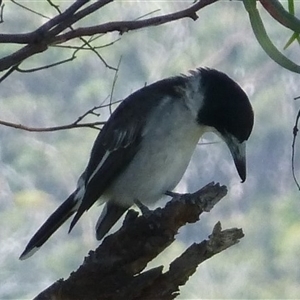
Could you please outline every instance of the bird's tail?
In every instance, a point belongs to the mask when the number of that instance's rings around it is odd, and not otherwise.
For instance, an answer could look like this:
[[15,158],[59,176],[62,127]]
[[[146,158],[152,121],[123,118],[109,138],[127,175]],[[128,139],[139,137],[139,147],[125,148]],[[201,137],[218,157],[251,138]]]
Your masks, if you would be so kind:
[[121,206],[117,204],[112,201],[108,201],[105,206],[97,222],[96,227],[96,236],[97,240],[101,240],[113,226],[119,219],[129,207],[130,206]]
[[24,251],[21,255],[19,259],[22,260],[26,259],[34,254],[50,237],[67,219],[77,211],[79,202],[76,198],[76,191],[70,195],[57,209],[45,222],[41,227],[30,240]]

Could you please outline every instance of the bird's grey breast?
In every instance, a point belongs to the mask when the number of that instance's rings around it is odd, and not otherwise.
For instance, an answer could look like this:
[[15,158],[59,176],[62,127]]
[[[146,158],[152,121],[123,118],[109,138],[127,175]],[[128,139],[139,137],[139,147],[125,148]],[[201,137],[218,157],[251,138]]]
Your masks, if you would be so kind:
[[175,99],[170,97],[166,97],[161,100],[159,104],[150,114],[147,118],[147,121],[142,133],[142,141],[139,150],[129,165],[123,172],[114,182],[109,190],[109,197],[121,203],[132,204],[133,200],[137,199],[147,204],[157,201],[168,190],[172,190],[178,183],[182,177],[189,163],[190,159],[199,139],[204,130],[199,126],[190,110],[186,105],[183,99]]

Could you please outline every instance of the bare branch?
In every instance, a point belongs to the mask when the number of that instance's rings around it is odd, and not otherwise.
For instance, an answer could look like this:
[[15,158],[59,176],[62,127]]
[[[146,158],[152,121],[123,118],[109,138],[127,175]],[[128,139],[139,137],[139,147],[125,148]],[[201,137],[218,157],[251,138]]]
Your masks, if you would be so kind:
[[100,129],[96,126],[104,125],[105,123],[106,122],[101,122],[81,123],[73,123],[65,125],[49,127],[32,127],[20,124],[10,122],[6,121],[0,120],[0,125],[4,125],[5,126],[30,132],[50,132],[64,130],[78,128],[87,127],[96,129]]
[[[90,47],[85,47],[79,46],[81,47],[76,46],[66,45],[54,45],[53,47],[68,49],[89,50],[91,50]],[[120,38],[118,38],[113,41],[109,43],[102,45],[97,46],[93,46],[93,50],[94,48],[95,50],[105,48],[113,45],[119,41],[120,41]],[[88,41],[90,42],[94,41],[96,39],[100,37],[98,35],[96,38],[92,38]]]
[[[23,73],[29,73],[38,71],[43,70],[60,65],[64,63],[66,63],[72,61],[76,58],[75,53],[75,51],[71,57],[54,63],[39,67],[35,68],[27,69],[22,69],[18,67],[15,68],[16,71]],[[79,50],[78,48],[77,51]]]
[[101,105],[97,106],[96,106],[84,113],[83,115],[79,116],[75,122],[73,122],[73,124],[77,124],[83,120],[86,116],[90,114],[94,115],[98,117],[100,116],[100,113],[96,113],[95,111],[100,108],[103,108],[103,106]]
[[297,179],[295,172],[295,147],[297,136],[299,130],[298,128],[298,124],[300,116],[300,111],[299,109],[296,119],[295,124],[293,128],[293,134],[292,151],[292,175],[295,183],[298,189],[299,191],[300,189],[300,185]]
[[[100,130],[98,126],[102,126],[107,122],[103,121],[84,123],[80,123],[83,119],[89,115],[94,115],[98,117],[100,116],[100,113],[96,113],[96,110],[106,108],[104,107],[109,107],[111,110],[111,106],[114,105],[118,104],[123,101],[122,100],[118,100],[118,101],[111,102],[107,104],[103,104],[103,103],[98,106],[95,106],[87,111],[76,119],[75,121],[69,124],[65,125],[56,126],[50,127],[32,127],[24,125],[6,121],[2,120],[0,120],[0,125],[31,132],[47,132],[63,130],[78,128],[87,127]],[[106,101],[107,99],[103,100]]]
[[168,271],[164,273],[161,266],[143,272],[149,262],[171,244],[174,240],[179,228],[188,223],[194,223],[198,221],[201,214],[205,211],[210,211],[227,193],[226,187],[211,183],[195,193],[182,195],[177,194],[164,208],[160,208],[138,217],[136,212],[130,210],[125,218],[123,226],[120,230],[104,239],[102,243],[95,251],[91,251],[77,271],[71,273],[70,277],[65,280],[61,279],[40,294],[34,299],[99,299],[103,300],[140,299],[148,300],[156,299],[165,300],[174,299],[178,294],[179,286],[184,285],[191,275],[195,272],[198,265],[218,253],[237,243],[244,236],[242,230],[237,228],[222,230],[220,222],[215,225],[212,233],[207,240],[194,244],[187,248],[185,252],[171,263]]
[[2,0],[0,2],[0,24],[4,22],[4,15],[3,17],[4,13],[4,10],[5,4],[2,4]]
[[26,6],[22,4],[17,2],[18,1],[12,0],[11,1],[11,2],[20,7],[30,12],[39,16],[43,18],[45,18],[49,20],[50,18],[30,8],[29,8]]
[[67,25],[64,27],[67,28],[70,24],[66,24],[69,18],[82,6],[90,0],[76,0],[65,12],[55,17],[50,20],[33,32],[26,34],[16,34],[18,35],[2,34],[0,36],[0,43],[5,43],[14,42],[14,38],[16,38],[17,43],[27,43],[29,44],[14,53],[4,58],[0,59],[0,71],[2,71],[21,63],[25,59],[33,55],[44,51],[48,49],[48,45],[51,44],[49,40],[51,36],[50,29],[55,26],[61,22]]
[[[92,13],[113,1],[114,0],[97,0],[96,2],[76,13],[68,15],[68,19],[64,17],[64,20],[53,29],[51,31],[51,36],[55,36],[62,32],[64,30],[71,25],[82,19],[88,15],[92,14]],[[89,0],[80,0],[88,2]],[[61,14],[62,15],[65,13]]]
[[48,49],[48,45],[46,44],[41,43],[37,44],[29,44],[10,55],[9,55],[4,58],[0,59],[0,71],[3,71],[13,67],[16,65],[20,64],[22,61],[31,56],[38,53],[43,52]]
[[[82,7],[90,1],[88,0],[77,0],[68,8],[64,12],[60,13],[55,17],[48,21],[33,32],[22,34],[0,34],[0,43],[7,43],[28,44],[13,53],[5,57],[0,59],[0,72],[9,69],[22,62],[26,59],[38,53],[46,51],[48,47],[56,44],[60,44],[72,39],[81,38],[84,36],[92,36],[96,34],[102,34],[110,32],[117,31],[122,34],[131,30],[135,30],[151,26],[156,26],[181,19],[186,18],[190,18],[194,20],[198,19],[196,12],[208,5],[219,0],[201,0],[188,8],[183,10],[168,14],[142,20],[113,22],[106,23],[95,26],[73,29],[65,33],[61,33],[66,29],[69,28],[81,19],[110,3],[113,0],[99,0],[82,9]],[[91,50],[104,62],[106,66],[115,69],[107,64],[100,54],[91,45]],[[6,75],[1,79],[6,78]]]
[[141,16],[140,16],[134,20],[144,19],[143,18],[145,17],[153,14],[160,11],[160,9],[156,9],[156,10],[151,11]]
[[[95,53],[97,56],[102,62],[105,66],[106,67],[110,69],[114,70],[116,69],[108,64],[107,63],[95,48],[91,46],[90,41],[91,43],[92,38],[88,41],[82,37],[80,37],[80,39],[83,43],[83,45],[82,46],[78,48],[78,50],[82,49],[86,44],[87,48],[88,49]],[[59,14],[61,14],[61,9],[60,11],[59,6],[55,5],[49,0],[48,1],[52,7],[53,6],[56,9]],[[74,29],[70,24],[69,28],[73,31]],[[73,55],[74,59],[75,58],[74,56],[75,52]]]
[[[203,0],[198,2],[187,9],[172,13],[156,17],[141,20],[131,21],[108,22],[97,26],[93,26],[89,27],[79,28],[73,31],[62,34],[53,39],[53,43],[61,43],[80,36],[88,36],[101,33],[106,33],[110,32],[117,31],[121,34],[130,31],[152,26],[156,26],[160,25],[181,19],[186,18],[190,18],[195,21],[198,17],[196,12],[201,9],[208,5],[218,1],[219,0]],[[0,36],[0,43],[1,41],[1,34]]]
[[90,42],[85,40],[84,38],[80,37],[80,38],[84,43],[83,47],[85,45],[87,45],[89,49],[89,50],[96,54],[97,56],[102,62],[105,66],[105,67],[115,71],[117,71],[117,68],[110,66],[106,61],[99,53],[95,48],[90,45]]
[[10,68],[4,75],[0,77],[0,83],[5,80],[8,76],[16,70],[20,64],[16,64],[16,65]]
[[54,4],[51,0],[46,0],[50,5],[51,6],[55,9],[60,12],[59,5]]
[[115,75],[113,81],[110,95],[109,108],[110,114],[112,114],[112,109],[113,99],[113,95],[116,83],[118,77],[118,73],[120,66],[122,58],[122,56],[121,56],[118,63],[115,73]]
[[[47,132],[63,130],[78,128],[87,127],[96,129],[100,129],[96,126],[101,126],[105,124],[105,122],[100,122],[80,123],[85,117],[91,114],[97,116],[101,115],[99,113],[95,113],[96,110],[107,106],[109,105],[100,105],[94,107],[86,112],[82,115],[78,117],[75,121],[69,124],[65,125],[49,127],[32,127],[20,124],[10,122],[2,120],[0,120],[0,125],[2,125],[13,128],[31,132]],[[114,104],[117,103],[116,101]]]
[[[48,33],[47,37],[51,36],[49,34],[50,31],[51,33],[51,29],[56,27],[60,25],[60,24],[64,24],[64,27],[60,32],[70,26],[73,23],[69,23],[69,21],[75,13],[78,10],[90,0],[76,0],[73,4],[62,13],[59,14],[44,24],[39,28],[35,31],[31,33],[37,37],[35,39],[40,37],[42,33],[45,37],[47,32]],[[54,32],[52,32],[52,36],[54,36]]]

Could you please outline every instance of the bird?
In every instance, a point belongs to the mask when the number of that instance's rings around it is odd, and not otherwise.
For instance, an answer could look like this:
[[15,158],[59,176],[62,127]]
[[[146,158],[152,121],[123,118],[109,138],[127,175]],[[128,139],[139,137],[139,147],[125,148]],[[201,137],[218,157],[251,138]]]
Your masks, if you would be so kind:
[[224,73],[213,68],[201,67],[187,73],[167,78],[145,86],[125,98],[112,114],[99,133],[93,145],[87,167],[79,178],[76,189],[53,213],[38,230],[29,242],[20,257],[21,261],[33,255],[65,221],[74,215],[69,228],[69,233],[82,215],[96,202],[105,205],[96,225],[96,239],[101,240],[124,213],[137,201],[146,206],[151,205],[173,190],[178,184],[186,170],[201,136],[206,132],[212,132],[218,135],[227,145],[231,153],[235,165],[242,182],[246,181],[246,143],[252,131],[254,120],[254,113],[248,97],[242,88],[232,79]]

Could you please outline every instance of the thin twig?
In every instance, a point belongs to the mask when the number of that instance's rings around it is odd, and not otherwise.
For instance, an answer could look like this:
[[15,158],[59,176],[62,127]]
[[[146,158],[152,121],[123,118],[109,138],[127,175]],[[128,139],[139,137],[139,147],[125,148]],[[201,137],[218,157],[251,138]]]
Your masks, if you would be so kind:
[[30,8],[22,4],[21,4],[14,0],[11,0],[11,2],[25,10],[26,10],[41,17],[45,18],[49,20],[51,19],[51,18]]
[[40,67],[28,69],[22,69],[18,67],[17,66],[16,70],[22,73],[27,73],[34,72],[50,68],[56,66],[60,65],[67,62],[73,61],[76,57],[77,52],[78,52],[83,48],[80,48],[85,46],[83,45],[79,47],[77,47],[77,48],[73,53],[71,57],[57,62]]
[[6,70],[28,58],[38,53],[43,52],[51,45],[64,43],[68,40],[84,36],[92,36],[96,34],[102,34],[116,31],[121,34],[131,30],[135,30],[147,27],[160,25],[185,18],[197,19],[197,11],[219,0],[202,0],[183,10],[168,14],[146,19],[135,21],[108,22],[97,26],[78,28],[65,33],[61,33],[67,28],[88,15],[111,2],[113,0],[100,0],[80,10],[89,0],[76,0],[73,4],[62,13],[51,19],[34,31],[26,34],[0,34],[0,43],[12,43],[27,44],[27,45],[13,53],[5,57],[0,59],[0,71]]
[[75,122],[73,122],[73,124],[77,124],[83,120],[87,115],[92,114],[98,117],[100,116],[100,113],[95,113],[95,110],[100,109],[98,108],[103,108],[103,106],[101,105],[97,106],[95,106],[89,110],[84,113],[83,115],[79,116]]
[[109,107],[110,114],[112,114],[112,107],[111,107],[113,103],[113,95],[116,83],[118,77],[118,73],[122,58],[122,57],[121,55],[115,72],[115,74],[113,80],[111,92],[110,96]]
[[[97,56],[102,62],[105,66],[106,67],[113,70],[117,70],[115,68],[109,65],[106,61],[93,46],[92,47],[90,43],[91,41],[91,37],[90,40],[86,40],[85,38],[81,37],[79,37],[83,44],[80,48],[81,49],[85,46],[89,47],[87,48],[89,49],[97,55]],[[59,14],[62,14],[61,9],[60,11],[59,6],[53,4],[51,0],[47,0],[50,4],[51,5],[56,9]],[[71,24],[69,27],[72,30],[70,31],[74,31],[74,29]]]
[[99,0],[85,8],[77,12],[76,11],[85,4],[90,1],[88,0],[77,0],[76,2],[80,3],[80,7],[79,6],[77,10],[71,9],[70,13],[68,13],[66,17],[64,16],[66,13],[73,5],[68,9],[64,12],[59,15],[59,16],[63,17],[62,22],[56,24],[58,25],[56,26],[49,31],[49,35],[53,37],[57,36],[59,34],[65,30],[67,28],[76,22],[82,19],[86,16],[91,14],[95,11],[99,9],[113,1],[114,0]]
[[16,65],[11,67],[4,75],[0,77],[0,83],[6,79],[9,75],[17,69],[20,64],[20,63]]
[[2,0],[1,0],[0,7],[0,24],[4,22],[4,10],[5,4],[3,3],[2,5]]
[[297,135],[299,130],[298,128],[298,124],[300,116],[300,108],[299,110],[296,119],[295,126],[294,124],[293,130],[293,134],[292,151],[292,175],[295,183],[298,189],[300,190],[300,185],[296,177],[295,170],[295,146]]
[[[82,47],[67,45],[54,45],[53,47],[68,49],[72,49],[72,50],[76,49],[75,50],[80,48],[80,50],[90,50],[90,48],[88,47]],[[93,46],[93,47],[95,50],[105,48],[113,45],[117,42],[121,40],[121,38],[117,38],[117,39],[109,43],[103,45],[97,46]],[[91,42],[95,39],[90,39],[89,42]]]
[[[53,32],[52,31],[52,30],[60,26],[61,30],[57,32],[61,32],[72,24],[73,23],[69,23],[69,19],[83,6],[88,2],[90,1],[88,0],[76,0],[73,4],[66,9],[63,13],[59,14],[44,24],[34,32],[32,33],[34,34],[47,33],[48,37],[57,35]],[[58,7],[56,6],[54,5],[54,7]]]
[[[124,21],[110,22],[94,26],[88,27],[77,28],[76,30],[60,34],[55,37],[53,42],[58,43],[64,42],[73,38],[81,36],[90,36],[95,34],[112,32],[117,31],[121,34],[130,31],[152,26],[156,26],[160,25],[181,19],[186,18],[190,18],[194,20],[198,18],[196,12],[201,9],[208,5],[218,1],[219,0],[203,0],[193,5],[186,9],[164,15],[141,20],[133,21]],[[82,11],[79,11],[76,16],[81,15]]]
[[21,73],[29,73],[38,71],[43,70],[60,65],[64,63],[66,63],[74,60],[76,57],[73,52],[73,54],[72,57],[59,61],[54,63],[39,67],[28,69],[22,69],[18,67],[17,66],[16,71],[20,72]]
[[219,144],[220,142],[221,141],[216,141],[214,142],[199,142],[196,144],[200,146],[204,145],[208,145]]
[[104,125],[106,123],[97,121],[99,122],[80,123],[87,115],[92,114],[99,116],[99,115],[94,112],[95,110],[100,108],[100,106],[96,106],[86,112],[82,115],[78,117],[75,121],[69,124],[65,125],[56,126],[48,127],[32,127],[21,124],[14,123],[6,121],[0,120],[0,125],[2,125],[13,128],[31,132],[49,132],[63,130],[78,128],[87,127],[96,129],[100,128],[96,126]]
[[107,122],[105,121],[90,122],[84,123],[80,123],[86,116],[91,115],[89,114],[94,115],[98,117],[100,116],[100,113],[98,113],[94,112],[98,109],[101,109],[106,107],[120,103],[123,100],[118,100],[120,101],[115,101],[112,103],[106,104],[102,104],[98,106],[96,106],[90,109],[80,116],[73,122],[69,124],[65,125],[56,126],[48,127],[33,127],[21,124],[19,124],[2,120],[0,120],[0,125],[30,132],[48,132],[64,130],[71,129],[87,127],[99,130],[98,126],[102,126]]
[[59,5],[54,4],[51,0],[46,0],[50,5],[51,6],[58,11],[60,11]]
[[134,19],[137,20],[142,19],[157,12],[161,11],[161,9],[157,9],[155,10],[154,10],[143,15],[138,17],[139,18]]
[[105,124],[105,122],[100,122],[80,123],[73,124],[75,123],[73,123],[65,125],[49,127],[32,127],[20,124],[0,120],[0,125],[4,125],[5,126],[30,132],[50,132],[78,128],[87,127],[100,130],[98,126],[102,125],[101,126]]
[[94,52],[97,56],[102,62],[105,66],[107,68],[115,71],[118,70],[114,67],[108,64],[104,58],[97,52],[95,48],[91,46],[89,42],[84,39],[85,38],[80,37],[80,38],[84,43],[84,45],[87,45],[93,53]]

